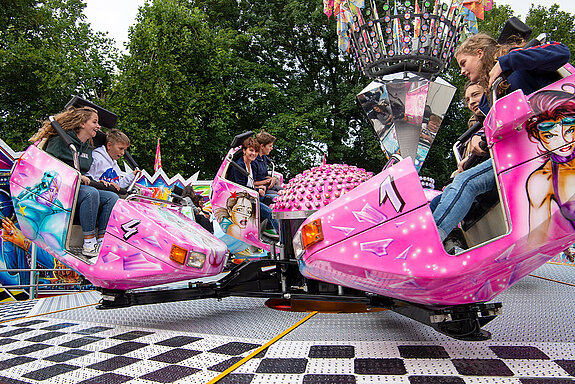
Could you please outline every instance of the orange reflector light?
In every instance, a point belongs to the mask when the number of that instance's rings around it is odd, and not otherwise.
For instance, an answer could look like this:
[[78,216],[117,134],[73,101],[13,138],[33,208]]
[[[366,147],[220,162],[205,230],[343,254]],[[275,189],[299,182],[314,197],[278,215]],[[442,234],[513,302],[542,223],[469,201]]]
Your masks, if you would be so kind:
[[306,249],[310,246],[314,244],[324,240],[324,236],[322,230],[321,219],[317,219],[305,225],[301,228],[303,248]]
[[184,265],[188,251],[185,249],[173,244],[170,253],[170,258],[171,260],[180,264]]

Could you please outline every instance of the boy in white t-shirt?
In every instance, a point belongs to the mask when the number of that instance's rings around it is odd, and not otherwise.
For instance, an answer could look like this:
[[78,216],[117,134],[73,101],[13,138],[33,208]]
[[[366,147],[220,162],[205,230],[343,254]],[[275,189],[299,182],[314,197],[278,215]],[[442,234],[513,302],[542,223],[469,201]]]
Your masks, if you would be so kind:
[[117,129],[111,129],[106,135],[106,144],[95,149],[92,153],[93,161],[89,170],[85,175],[97,181],[102,181],[106,184],[112,185],[117,190],[128,187],[133,180],[140,171],[135,169],[132,173],[125,173],[121,171],[118,165],[117,160],[123,156],[130,143],[128,136]]

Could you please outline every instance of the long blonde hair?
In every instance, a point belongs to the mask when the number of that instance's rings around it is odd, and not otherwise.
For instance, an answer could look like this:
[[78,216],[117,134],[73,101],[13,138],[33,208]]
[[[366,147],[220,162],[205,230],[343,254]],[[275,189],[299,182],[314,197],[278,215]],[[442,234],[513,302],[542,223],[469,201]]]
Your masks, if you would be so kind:
[[[57,114],[54,118],[66,132],[68,130],[73,130],[77,133],[80,129],[82,123],[86,123],[92,116],[94,113],[98,113],[95,109],[86,106],[84,107],[70,107],[64,111]],[[56,132],[51,125],[51,121],[45,120],[41,128],[28,140],[34,142],[56,135]]]
[[479,49],[483,51],[483,55],[480,60],[482,64],[482,71],[479,82],[487,84],[489,80],[489,73],[495,64],[498,57],[501,55],[499,51],[500,47],[496,40],[484,33],[479,33],[468,38],[459,46],[457,48],[454,55],[456,57],[461,54],[476,56]]
[[[483,55],[480,60],[482,64],[482,72],[478,81],[481,84],[489,84],[489,73],[496,63],[499,57],[507,54],[513,48],[521,47],[525,45],[525,41],[520,36],[513,36],[507,39],[507,43],[503,45],[498,44],[496,40],[484,33],[480,33],[470,37],[463,42],[455,51],[454,57],[456,57],[460,54],[464,54],[476,56],[479,49],[483,50]],[[502,95],[509,86],[506,80],[500,84],[498,91],[498,95]]]

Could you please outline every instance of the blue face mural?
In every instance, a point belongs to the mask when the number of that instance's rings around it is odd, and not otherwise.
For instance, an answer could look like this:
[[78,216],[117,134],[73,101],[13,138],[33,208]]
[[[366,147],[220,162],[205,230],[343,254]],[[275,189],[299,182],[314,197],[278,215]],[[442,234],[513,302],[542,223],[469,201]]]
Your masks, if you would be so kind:
[[13,197],[14,205],[18,216],[21,229],[29,239],[34,241],[41,240],[49,247],[55,251],[60,252],[64,250],[64,234],[68,217],[68,212],[64,210],[63,206],[58,197],[60,187],[62,183],[61,178],[55,171],[46,171],[40,181],[32,187],[28,187],[16,197]]

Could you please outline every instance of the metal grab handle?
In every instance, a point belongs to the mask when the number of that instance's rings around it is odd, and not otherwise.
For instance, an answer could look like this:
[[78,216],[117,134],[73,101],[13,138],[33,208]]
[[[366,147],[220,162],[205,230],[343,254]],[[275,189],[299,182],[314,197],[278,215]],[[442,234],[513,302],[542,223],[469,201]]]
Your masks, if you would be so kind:
[[137,175],[134,175],[134,178],[126,189],[127,194],[128,193],[131,193],[134,188],[135,185],[142,173],[139,169],[136,168],[136,171],[138,171]]
[[484,126],[481,122],[477,122],[457,139],[453,146],[453,150],[456,160],[458,164],[462,160],[461,153],[459,148],[465,143],[476,133]]
[[55,117],[50,115],[49,120],[53,128],[60,137],[70,149],[72,153],[73,160],[74,166],[80,172],[79,159],[78,154],[76,149],[72,142],[71,138],[66,134],[64,130],[54,118]]
[[153,203],[159,203],[168,206],[172,206],[176,208],[181,208],[181,205],[165,200],[153,197],[145,196],[136,194],[134,195],[127,196],[125,200],[128,201],[136,200],[139,201]]
[[268,161],[271,165],[271,177],[274,177],[275,169],[275,165],[268,157]]
[[508,72],[507,76],[503,76],[503,74],[496,79],[492,85],[491,90],[491,97],[489,101],[489,103],[492,107],[493,103],[497,100],[497,89],[500,84],[504,81],[505,81],[509,74]]

